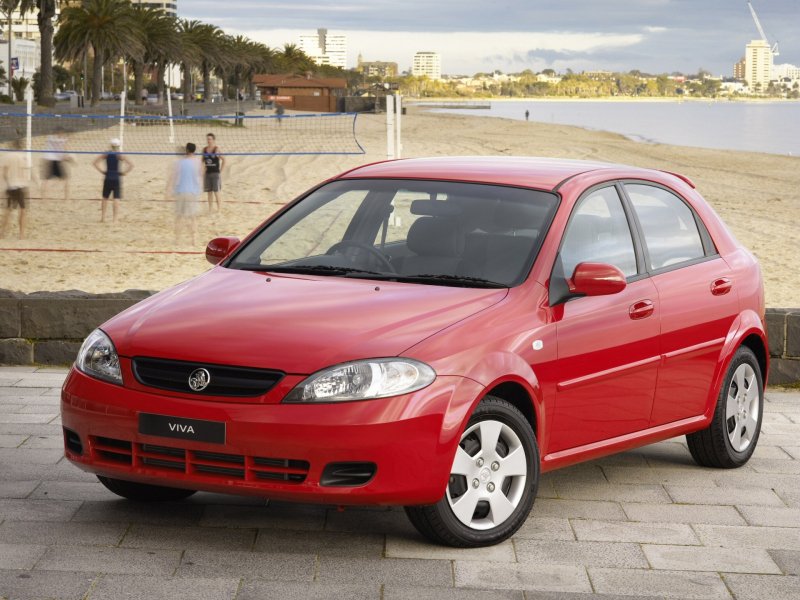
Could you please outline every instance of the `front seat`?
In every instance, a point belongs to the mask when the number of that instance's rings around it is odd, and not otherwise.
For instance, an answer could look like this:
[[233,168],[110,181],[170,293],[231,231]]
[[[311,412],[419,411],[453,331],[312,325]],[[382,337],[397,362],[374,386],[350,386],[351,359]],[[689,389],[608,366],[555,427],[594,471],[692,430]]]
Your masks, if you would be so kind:
[[464,233],[458,218],[424,216],[417,219],[409,229],[407,237],[407,248],[413,253],[404,259],[400,271],[405,275],[428,274],[441,274],[454,275],[460,262],[464,247]]

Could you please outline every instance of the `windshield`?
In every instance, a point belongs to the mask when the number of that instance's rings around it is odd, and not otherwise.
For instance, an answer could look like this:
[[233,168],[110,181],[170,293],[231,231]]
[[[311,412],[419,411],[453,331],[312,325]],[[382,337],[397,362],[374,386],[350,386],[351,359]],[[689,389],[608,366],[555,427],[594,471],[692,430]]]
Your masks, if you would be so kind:
[[228,264],[229,268],[405,281],[417,283],[479,287],[507,287],[517,285],[526,278],[557,207],[558,199],[555,194],[527,189],[492,185],[418,180],[339,180],[318,188],[263,229],[238,251]]

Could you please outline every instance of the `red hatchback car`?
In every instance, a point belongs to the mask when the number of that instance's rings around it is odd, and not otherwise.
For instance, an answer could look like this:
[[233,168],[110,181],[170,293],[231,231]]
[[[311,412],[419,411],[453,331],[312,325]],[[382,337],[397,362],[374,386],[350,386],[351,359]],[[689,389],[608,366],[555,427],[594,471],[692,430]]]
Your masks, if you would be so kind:
[[533,505],[540,473],[683,434],[693,457],[700,465],[727,468],[743,465],[753,453],[759,437],[768,360],[762,280],[756,259],[737,242],[687,178],[664,172],[601,163],[527,158],[434,158],[386,162],[359,167],[323,183],[279,211],[242,242],[224,237],[210,242],[206,254],[216,268],[154,296],[107,321],[87,338],[62,390],[62,414],[67,457],[123,497],[139,500],[181,499],[199,489],[343,505],[404,505],[413,524],[432,541],[457,546],[482,546],[505,540],[522,525]]

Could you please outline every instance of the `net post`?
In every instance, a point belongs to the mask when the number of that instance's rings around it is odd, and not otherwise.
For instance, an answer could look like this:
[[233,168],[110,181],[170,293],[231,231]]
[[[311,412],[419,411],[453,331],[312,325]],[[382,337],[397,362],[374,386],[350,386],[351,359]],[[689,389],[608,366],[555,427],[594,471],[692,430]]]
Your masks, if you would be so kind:
[[389,94],[385,94],[386,106],[386,121],[387,143],[387,159],[391,160],[395,158],[394,137],[394,96]]
[[397,92],[395,92],[395,120],[396,130],[395,134],[396,158],[402,158],[401,118],[402,112],[402,104],[401,95]]
[[127,88],[128,81],[127,74],[127,61],[123,59],[123,87],[120,100],[120,120],[119,129],[120,151],[124,151],[124,136],[125,114],[128,89]]
[[27,104],[26,131],[26,160],[28,171],[28,178],[31,179],[32,175],[32,125],[33,103],[34,95],[32,85],[29,84],[26,89],[25,93],[25,97]]
[[[169,141],[172,146],[175,142],[174,127],[173,113],[171,95],[171,85],[167,85],[167,105],[168,109],[169,129]],[[171,82],[171,76],[170,79]]]

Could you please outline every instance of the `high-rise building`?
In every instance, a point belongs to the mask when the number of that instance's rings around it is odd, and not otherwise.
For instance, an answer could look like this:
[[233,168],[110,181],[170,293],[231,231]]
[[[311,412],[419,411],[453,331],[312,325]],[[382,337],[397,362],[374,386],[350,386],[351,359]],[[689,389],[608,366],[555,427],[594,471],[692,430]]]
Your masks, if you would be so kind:
[[745,74],[744,78],[747,82],[750,89],[765,91],[772,77],[773,53],[769,44],[766,40],[761,39],[752,41],[746,46],[745,61]]
[[155,9],[161,9],[170,16],[177,17],[177,0],[166,0],[160,1],[132,0],[132,3]]
[[742,81],[746,79],[746,60],[743,56],[739,61],[734,64],[733,69],[733,76],[735,80]]
[[439,54],[435,52],[425,51],[419,51],[414,56],[412,66],[412,75],[417,76],[427,76],[428,78],[436,80],[441,79],[441,58]]
[[345,35],[333,35],[328,33],[327,29],[319,28],[316,34],[305,35],[301,35],[299,42],[300,49],[314,61],[317,65],[328,65],[345,69],[347,66],[347,39]]

